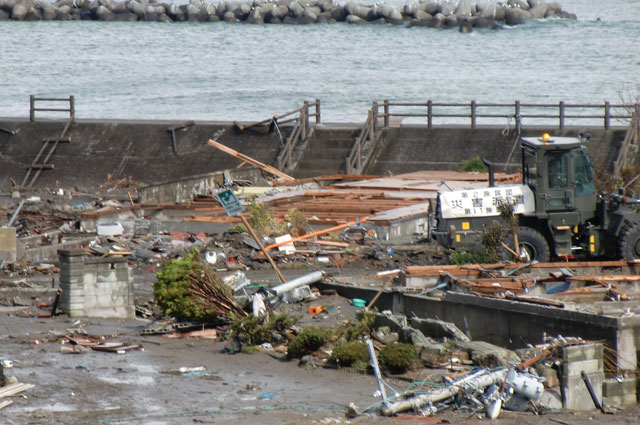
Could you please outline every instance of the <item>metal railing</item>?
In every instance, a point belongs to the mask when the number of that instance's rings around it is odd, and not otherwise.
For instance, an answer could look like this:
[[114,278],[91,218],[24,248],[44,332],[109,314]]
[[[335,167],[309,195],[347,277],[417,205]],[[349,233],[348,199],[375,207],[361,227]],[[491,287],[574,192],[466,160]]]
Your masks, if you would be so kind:
[[512,104],[488,103],[479,103],[473,100],[468,103],[436,103],[431,100],[421,103],[395,102],[384,100],[380,106],[383,110],[377,112],[383,119],[384,127],[388,127],[391,117],[414,118],[425,118],[428,128],[433,128],[435,119],[460,119],[463,123],[467,121],[474,130],[481,121],[495,124],[495,119],[502,118],[520,120],[537,120],[536,124],[543,124],[547,125],[552,122],[560,129],[565,128],[570,120],[572,123],[579,122],[583,125],[588,122],[592,124],[597,121],[606,129],[611,128],[612,122],[619,122],[629,120],[632,116],[632,112],[638,106],[633,104],[612,104],[607,101],[602,104],[571,104],[561,101],[556,104],[545,104],[523,103],[516,101]]
[[[74,96],[70,96],[67,98],[57,98],[37,97],[33,95],[30,95],[30,121],[35,121],[36,112],[65,112],[69,113],[71,122],[75,121],[75,105]],[[68,107],[56,107],[48,106],[52,103],[56,104],[61,103],[68,103]],[[47,106],[45,107],[39,107],[36,105],[44,102]]]
[[358,174],[362,172],[363,165],[362,162],[362,148],[366,143],[374,141],[376,136],[376,129],[378,117],[378,104],[374,101],[371,108],[368,112],[367,119],[363,125],[349,155],[345,158],[346,164],[346,172],[349,174]]
[[[313,102],[305,101],[302,107],[274,117],[273,122],[276,126],[286,123],[295,123],[294,127],[290,134],[284,142],[282,147],[277,157],[277,168],[281,170],[292,168],[293,153],[296,147],[309,137],[312,128],[308,120],[312,117],[315,118],[315,123],[319,124],[321,119],[320,110],[320,100],[317,99]],[[313,112],[310,111],[311,108],[315,108]]]

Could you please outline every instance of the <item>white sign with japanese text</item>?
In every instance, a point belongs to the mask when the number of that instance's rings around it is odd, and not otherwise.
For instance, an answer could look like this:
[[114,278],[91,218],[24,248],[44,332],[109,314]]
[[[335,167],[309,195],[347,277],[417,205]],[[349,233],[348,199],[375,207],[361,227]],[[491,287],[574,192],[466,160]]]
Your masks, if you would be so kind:
[[514,205],[514,213],[518,214],[535,212],[535,203],[534,194],[528,186],[524,185],[508,185],[465,190],[459,190],[443,192],[440,193],[440,205],[443,218],[458,218],[471,217],[494,216],[499,215],[498,205],[502,202],[510,203]]

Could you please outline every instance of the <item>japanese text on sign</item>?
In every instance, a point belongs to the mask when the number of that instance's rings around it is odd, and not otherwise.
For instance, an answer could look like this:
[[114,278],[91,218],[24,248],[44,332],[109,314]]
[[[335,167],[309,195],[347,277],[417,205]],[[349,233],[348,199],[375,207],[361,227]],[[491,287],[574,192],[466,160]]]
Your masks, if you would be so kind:
[[495,216],[499,215],[498,205],[504,202],[509,203],[514,205],[514,213],[519,214],[533,212],[535,211],[535,205],[534,194],[528,186],[522,185],[511,185],[467,190],[460,190],[444,192],[440,193],[440,204],[443,218],[456,218],[490,216]]

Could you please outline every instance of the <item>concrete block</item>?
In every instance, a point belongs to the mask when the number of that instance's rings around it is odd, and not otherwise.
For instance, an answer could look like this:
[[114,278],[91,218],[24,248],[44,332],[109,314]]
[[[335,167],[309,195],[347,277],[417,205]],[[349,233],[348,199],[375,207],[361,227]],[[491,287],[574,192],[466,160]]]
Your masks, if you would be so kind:
[[588,360],[599,359],[603,359],[604,352],[604,348],[602,344],[585,344],[581,345],[567,346],[563,348],[563,362],[572,362]]
[[98,236],[113,236],[122,235],[124,231],[123,225],[119,222],[112,223],[98,223],[96,227],[96,231]]
[[599,372],[603,372],[603,360],[599,359],[591,359],[593,360],[588,360],[568,362],[564,362],[562,366],[563,368],[563,376],[567,377],[576,376],[580,376],[582,371],[586,372],[587,374]]
[[9,263],[14,263],[17,259],[17,248],[16,229],[13,227],[9,227],[5,228],[0,228],[0,260],[3,260]]
[[516,353],[512,351],[489,343],[484,341],[456,341],[455,344],[456,349],[469,353],[471,359],[475,365],[482,367],[495,367],[500,366],[509,367],[514,363],[519,363],[520,359]]
[[629,378],[627,379],[622,379],[620,382],[616,379],[608,379],[603,382],[603,397],[609,397],[622,396],[630,394],[636,394],[636,378]]
[[619,408],[623,408],[631,406],[637,404],[637,397],[635,393],[629,394],[617,396],[613,396],[603,397],[602,404],[605,409],[612,407]]
[[[594,410],[595,406],[588,390],[586,384],[581,376],[572,376],[568,377],[564,376],[562,380],[561,390],[562,390],[563,407],[568,410],[585,411]],[[587,375],[590,381],[598,400],[602,400],[602,384],[604,381],[604,372],[591,373]]]

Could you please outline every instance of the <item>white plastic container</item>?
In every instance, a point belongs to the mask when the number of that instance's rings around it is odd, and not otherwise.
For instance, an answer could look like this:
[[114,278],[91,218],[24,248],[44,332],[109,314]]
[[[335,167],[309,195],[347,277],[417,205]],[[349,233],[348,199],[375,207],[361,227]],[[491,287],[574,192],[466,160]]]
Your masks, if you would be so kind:
[[509,386],[513,388],[514,392],[522,395],[534,401],[539,399],[544,391],[543,384],[540,382],[539,377],[525,373],[519,373],[514,369],[510,369],[507,375],[505,383]]

